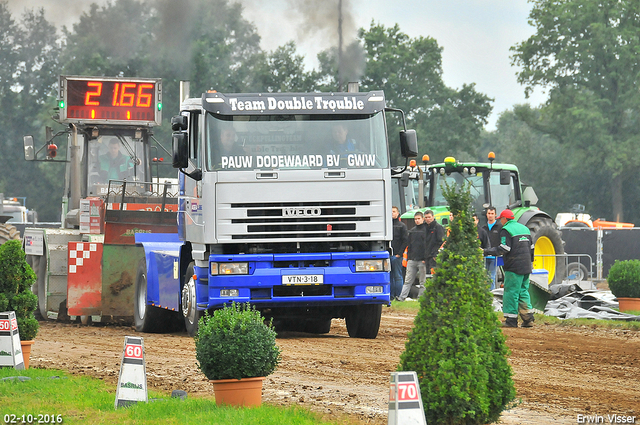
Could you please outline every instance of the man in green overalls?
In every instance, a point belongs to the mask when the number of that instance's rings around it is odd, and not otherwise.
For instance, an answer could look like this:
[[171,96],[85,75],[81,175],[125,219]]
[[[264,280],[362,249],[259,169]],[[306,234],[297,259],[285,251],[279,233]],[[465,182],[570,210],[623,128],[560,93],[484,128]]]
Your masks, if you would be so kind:
[[504,327],[518,327],[518,312],[522,319],[522,327],[532,327],[534,320],[529,292],[529,277],[531,272],[534,255],[534,246],[530,232],[528,228],[514,220],[514,214],[510,209],[504,209],[498,218],[503,226],[500,232],[500,244],[496,247],[492,247],[485,250],[485,255],[502,255],[504,260],[503,270],[505,275],[503,299],[503,312],[505,319]]

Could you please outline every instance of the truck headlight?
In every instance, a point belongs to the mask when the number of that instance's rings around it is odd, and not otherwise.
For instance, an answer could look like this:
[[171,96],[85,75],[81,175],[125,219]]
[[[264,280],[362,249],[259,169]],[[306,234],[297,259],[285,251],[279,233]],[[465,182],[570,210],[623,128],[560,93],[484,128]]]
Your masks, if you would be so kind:
[[367,260],[356,260],[355,264],[356,266],[355,268],[356,272],[373,272],[388,271],[388,265],[389,259],[369,259]]
[[248,274],[249,267],[247,262],[227,263],[217,263],[211,262],[210,267],[211,275],[235,275]]

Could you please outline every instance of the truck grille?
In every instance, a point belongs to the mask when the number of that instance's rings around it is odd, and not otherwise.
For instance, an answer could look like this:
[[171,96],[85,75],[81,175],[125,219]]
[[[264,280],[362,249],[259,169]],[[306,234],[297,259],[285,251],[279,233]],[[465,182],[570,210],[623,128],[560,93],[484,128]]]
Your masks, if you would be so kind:
[[358,223],[370,222],[371,218],[365,214],[358,214],[358,209],[370,207],[371,201],[327,201],[325,202],[313,202],[297,203],[293,202],[277,203],[237,203],[231,204],[231,209],[245,211],[244,218],[236,218],[231,220],[231,224],[243,224],[246,231],[241,234],[233,234],[231,238],[237,240],[256,239],[277,239],[292,238],[301,239],[318,238],[331,239],[348,237],[369,237],[372,233],[358,230]]

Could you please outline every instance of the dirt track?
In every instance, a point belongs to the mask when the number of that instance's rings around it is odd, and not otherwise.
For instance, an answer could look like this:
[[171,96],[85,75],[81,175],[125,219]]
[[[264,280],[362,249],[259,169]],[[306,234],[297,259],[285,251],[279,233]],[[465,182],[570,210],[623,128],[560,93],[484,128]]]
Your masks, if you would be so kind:
[[[578,415],[603,415],[606,424],[608,414],[636,416],[636,423],[640,423],[640,332],[565,327],[540,325],[532,329],[505,329],[518,397],[523,400],[520,405],[504,414],[501,422],[509,424],[576,424]],[[374,340],[350,339],[347,334],[344,321],[334,320],[330,334],[320,336],[298,333],[289,333],[279,336],[277,342],[283,351],[283,361],[276,372],[265,380],[263,394],[264,402],[282,405],[299,404],[334,418],[350,417],[354,423],[387,424],[388,375],[395,369],[413,321],[413,316],[384,311],[379,337]],[[94,376],[116,384],[120,365],[124,335],[137,335],[131,327],[95,325],[87,327],[82,325],[42,322],[32,353],[31,367],[66,369],[73,373]],[[143,334],[149,387],[168,392],[175,389],[184,389],[192,396],[212,394],[212,387],[196,366],[194,342],[184,333],[165,335]]]

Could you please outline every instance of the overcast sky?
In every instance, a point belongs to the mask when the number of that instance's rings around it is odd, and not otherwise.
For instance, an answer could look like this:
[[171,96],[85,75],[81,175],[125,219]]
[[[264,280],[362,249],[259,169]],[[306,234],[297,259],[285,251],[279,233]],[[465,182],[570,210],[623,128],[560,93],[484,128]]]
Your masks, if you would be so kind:
[[[343,0],[343,22],[345,37],[360,27],[368,28],[372,20],[388,27],[397,23],[402,31],[411,37],[428,36],[435,38],[443,50],[443,78],[448,87],[459,88],[466,83],[476,83],[476,90],[496,100],[487,130],[493,130],[499,114],[519,103],[529,102],[535,107],[547,98],[539,91],[526,100],[524,96],[524,88],[517,83],[515,74],[518,70],[511,65],[509,48],[533,34],[533,28],[526,23],[531,5],[525,0],[404,0],[400,2],[385,0]],[[306,55],[308,67],[316,66],[315,57],[318,52],[336,43],[338,0],[241,0],[245,7],[245,17],[255,24],[262,39],[262,48],[271,50],[291,40],[296,41],[299,53]],[[82,12],[87,10],[91,0],[9,0],[9,6],[15,16],[21,14],[25,7],[44,6],[49,20],[70,26]],[[96,0],[97,4],[105,4],[107,0]]]

